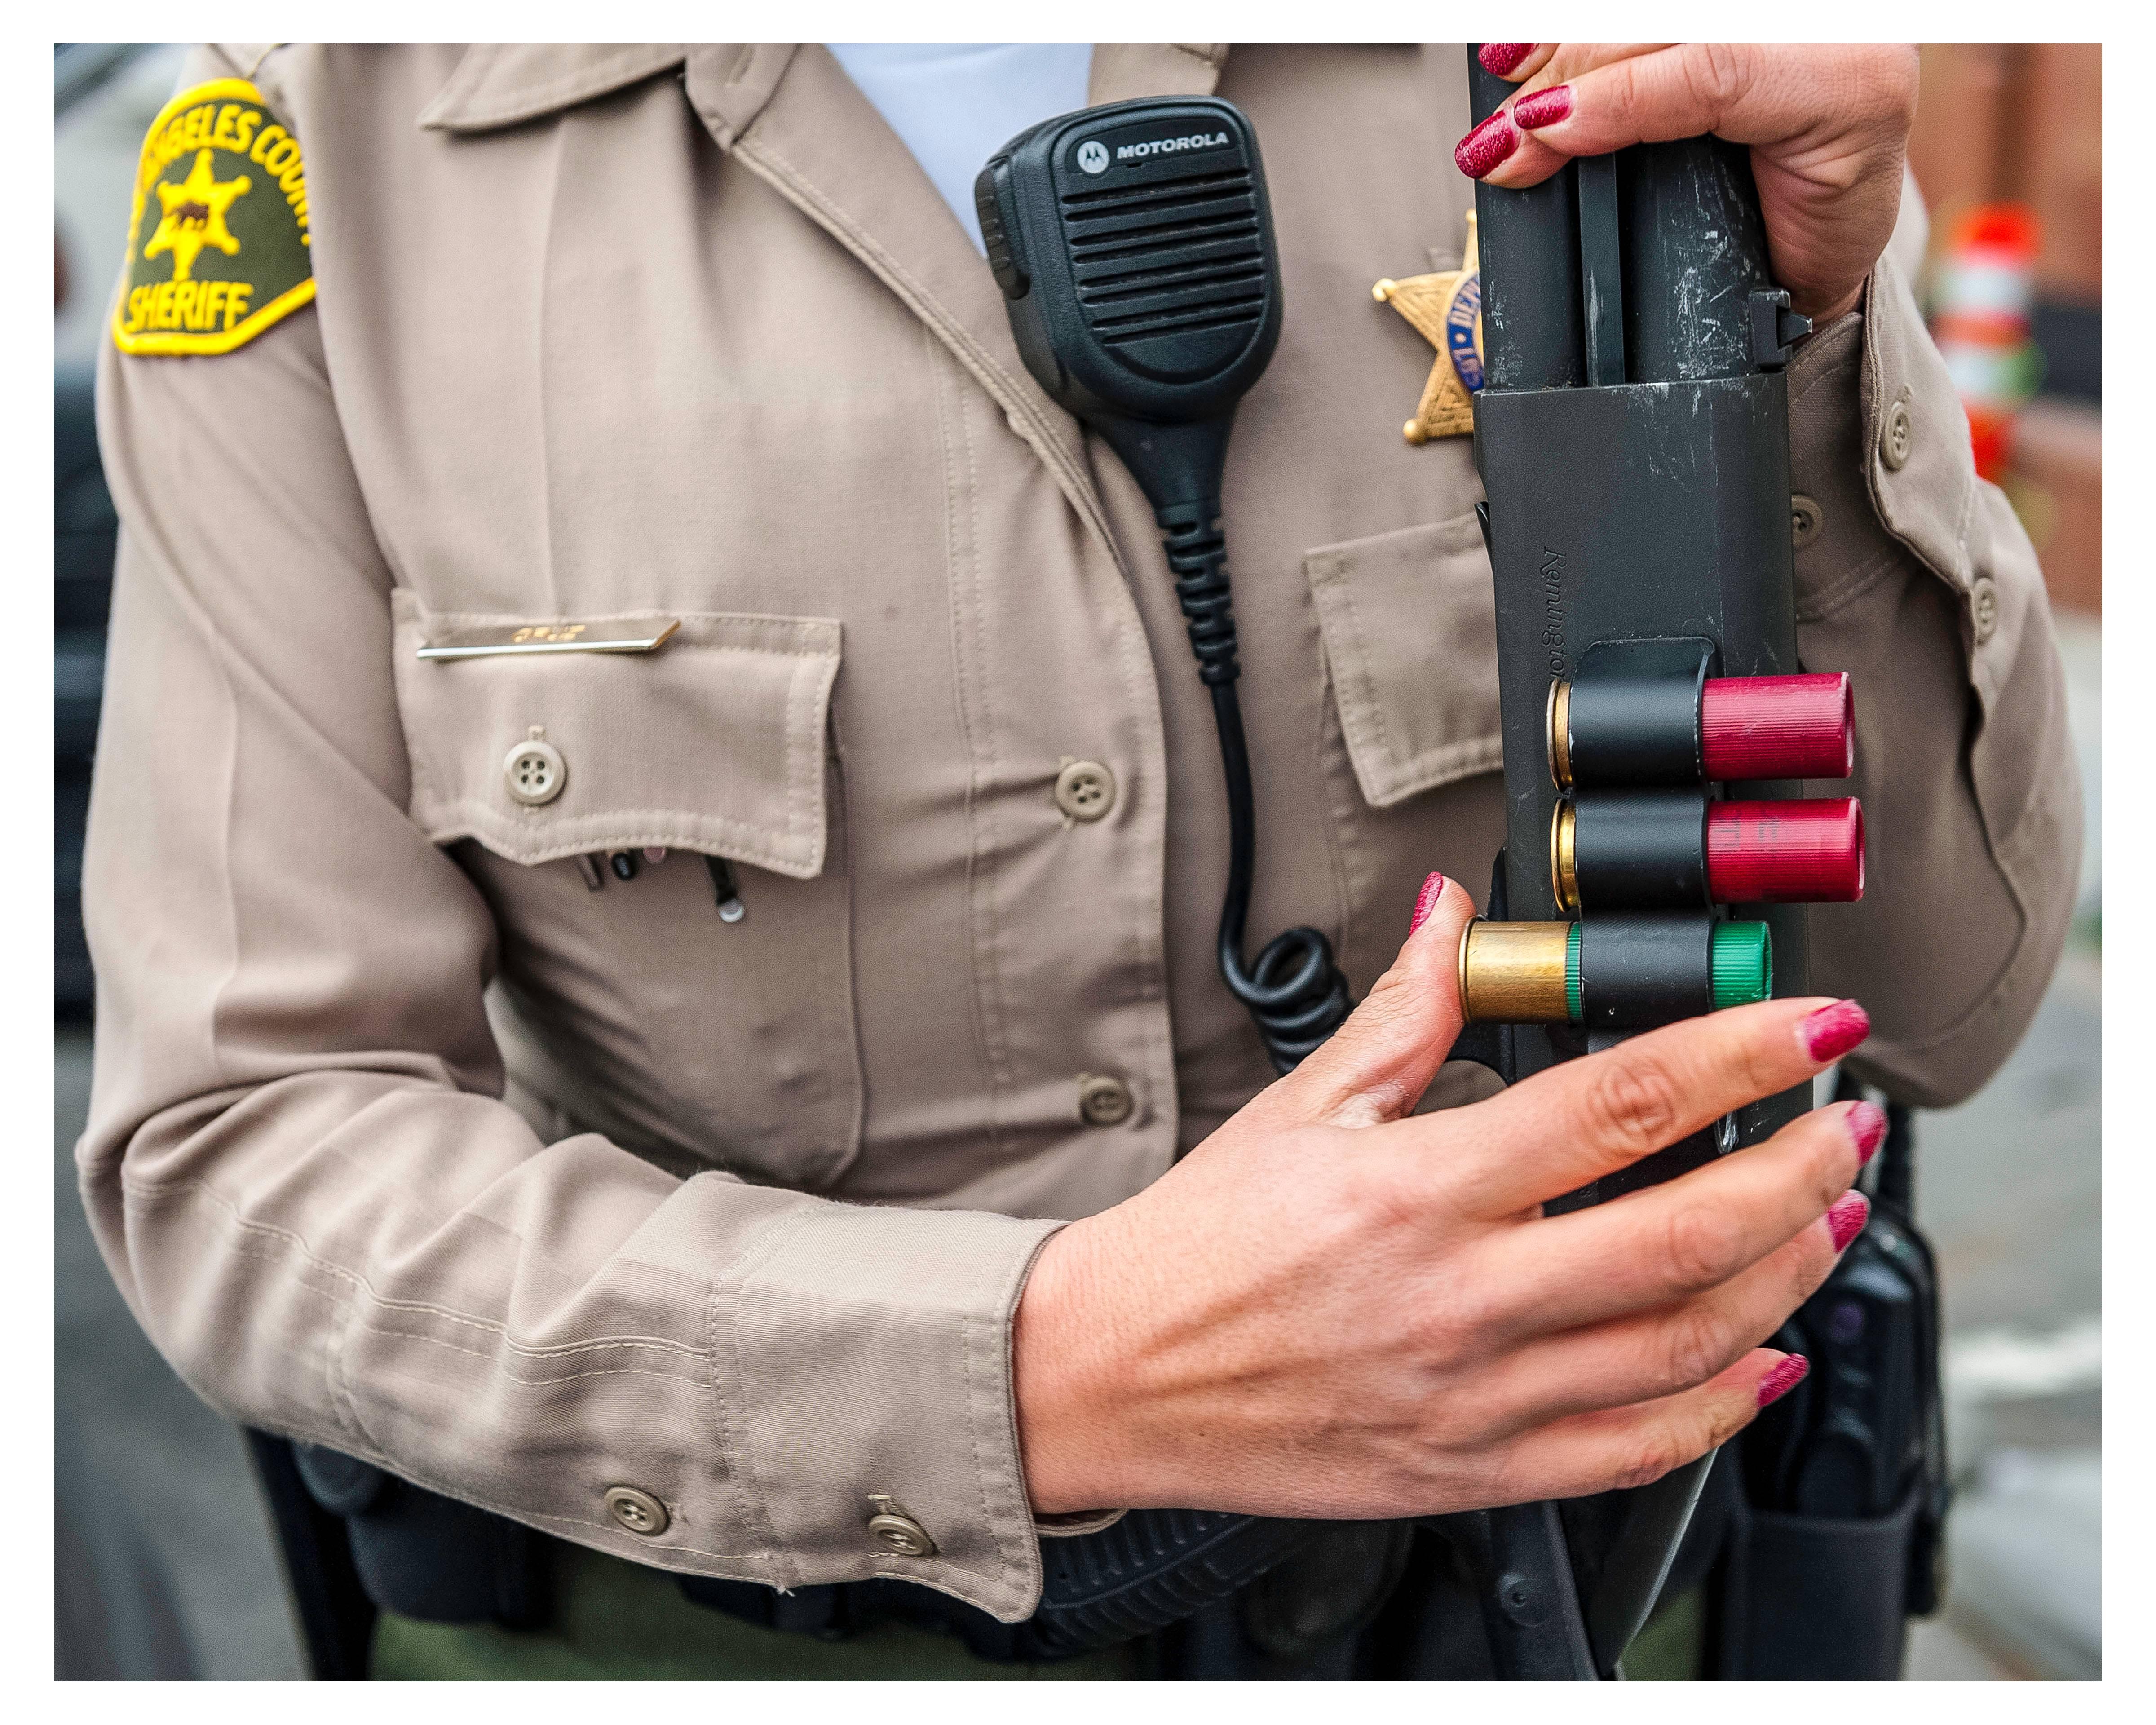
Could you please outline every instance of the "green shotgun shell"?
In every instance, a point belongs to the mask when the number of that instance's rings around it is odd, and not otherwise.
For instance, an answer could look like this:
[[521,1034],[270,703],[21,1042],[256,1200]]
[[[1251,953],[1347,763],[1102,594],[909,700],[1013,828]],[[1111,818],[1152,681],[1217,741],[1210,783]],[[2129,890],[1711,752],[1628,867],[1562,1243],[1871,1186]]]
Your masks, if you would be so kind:
[[1717,1009],[1758,1002],[1769,998],[1772,988],[1771,942],[1768,925],[1762,922],[1717,922],[1711,933],[1711,972],[1712,1005]]

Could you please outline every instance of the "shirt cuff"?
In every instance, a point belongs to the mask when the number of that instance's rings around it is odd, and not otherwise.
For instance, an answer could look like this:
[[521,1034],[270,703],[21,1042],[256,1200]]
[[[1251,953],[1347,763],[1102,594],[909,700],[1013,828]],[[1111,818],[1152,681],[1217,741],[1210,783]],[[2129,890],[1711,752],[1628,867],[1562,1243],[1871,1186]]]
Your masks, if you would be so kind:
[[762,1579],[782,1589],[886,1576],[934,1587],[1012,1623],[1033,1614],[1043,1579],[1038,1538],[1024,1486],[1012,1382],[1011,1320],[1033,1258],[1060,1223],[978,1213],[884,1209],[818,1203],[781,1219],[717,1280],[713,1307],[714,1380],[726,1464],[742,1521],[762,1551]]

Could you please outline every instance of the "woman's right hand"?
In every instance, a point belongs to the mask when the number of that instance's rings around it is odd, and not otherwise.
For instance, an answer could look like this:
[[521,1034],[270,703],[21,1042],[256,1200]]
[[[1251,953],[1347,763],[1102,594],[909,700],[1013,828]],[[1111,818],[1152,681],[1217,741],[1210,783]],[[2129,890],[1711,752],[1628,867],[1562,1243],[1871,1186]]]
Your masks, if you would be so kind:
[[1820,1284],[1866,1213],[1851,1183],[1886,1124],[1872,1104],[1839,1105],[1807,1114],[1761,1145],[1603,1205],[1545,1218],[1542,1204],[1640,1159],[1743,1105],[1805,1081],[1863,1040],[1867,1021],[1853,1002],[1779,1000],[1685,1021],[1550,1070],[1470,1107],[1410,1116],[1460,1027],[1455,952],[1473,906],[1457,883],[1442,884],[1391,970],[1327,1045],[1263,1092],[1144,1193],[1051,1236],[1031,1271],[1014,1326],[1016,1392],[1029,1489],[1038,1513],[1167,1506],[1327,1519],[1404,1518],[1645,1484],[1727,1440],[1803,1373],[1802,1362],[1759,1346]]

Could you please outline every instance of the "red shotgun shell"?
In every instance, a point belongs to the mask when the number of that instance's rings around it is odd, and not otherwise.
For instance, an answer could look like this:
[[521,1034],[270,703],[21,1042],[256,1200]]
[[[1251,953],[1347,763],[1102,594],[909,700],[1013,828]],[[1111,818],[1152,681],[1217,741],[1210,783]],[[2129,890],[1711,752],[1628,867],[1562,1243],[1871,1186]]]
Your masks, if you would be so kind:
[[1706,778],[1718,781],[1845,778],[1853,770],[1854,713],[1851,680],[1845,673],[1707,680],[1702,697],[1701,733]]
[[1865,879],[1863,816],[1861,803],[1854,798],[1802,800],[1715,803],[1708,808],[1707,838],[1709,895],[1717,903],[1791,902],[1853,902],[1861,898]]

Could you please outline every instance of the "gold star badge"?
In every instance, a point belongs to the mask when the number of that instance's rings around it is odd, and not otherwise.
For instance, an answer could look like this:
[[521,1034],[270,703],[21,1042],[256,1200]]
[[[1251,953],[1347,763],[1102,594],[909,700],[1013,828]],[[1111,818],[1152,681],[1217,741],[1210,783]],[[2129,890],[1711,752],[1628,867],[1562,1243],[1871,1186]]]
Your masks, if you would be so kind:
[[1371,290],[1377,301],[1391,305],[1439,350],[1414,417],[1403,427],[1406,441],[1418,445],[1433,438],[1470,434],[1473,429],[1473,398],[1483,383],[1479,253],[1475,213],[1469,212],[1463,264],[1458,270],[1419,275],[1402,280],[1380,280]]
[[187,178],[177,184],[158,183],[154,187],[163,212],[160,223],[142,252],[146,259],[168,251],[173,255],[173,281],[191,281],[193,266],[202,250],[209,246],[228,256],[238,254],[241,244],[227,227],[226,216],[234,201],[250,190],[251,178],[244,175],[229,182],[215,182],[212,150],[201,149]]

